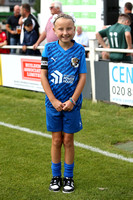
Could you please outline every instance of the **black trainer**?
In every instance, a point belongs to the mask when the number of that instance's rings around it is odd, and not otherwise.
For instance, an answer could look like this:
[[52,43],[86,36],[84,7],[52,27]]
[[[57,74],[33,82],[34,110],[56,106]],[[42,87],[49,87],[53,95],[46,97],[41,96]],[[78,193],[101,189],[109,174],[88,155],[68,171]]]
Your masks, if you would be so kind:
[[63,179],[63,193],[70,193],[74,191],[74,182],[73,178],[69,178],[67,177]]
[[50,183],[49,190],[51,191],[58,192],[60,189],[62,185],[62,178],[60,177],[53,177]]

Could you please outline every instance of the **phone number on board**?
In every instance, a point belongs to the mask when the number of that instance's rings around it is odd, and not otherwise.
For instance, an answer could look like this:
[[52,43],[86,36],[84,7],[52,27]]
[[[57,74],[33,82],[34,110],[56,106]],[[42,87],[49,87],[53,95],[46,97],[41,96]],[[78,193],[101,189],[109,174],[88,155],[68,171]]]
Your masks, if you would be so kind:
[[133,95],[133,88],[128,88],[117,86],[112,86],[112,93],[118,95],[127,96],[132,97]]

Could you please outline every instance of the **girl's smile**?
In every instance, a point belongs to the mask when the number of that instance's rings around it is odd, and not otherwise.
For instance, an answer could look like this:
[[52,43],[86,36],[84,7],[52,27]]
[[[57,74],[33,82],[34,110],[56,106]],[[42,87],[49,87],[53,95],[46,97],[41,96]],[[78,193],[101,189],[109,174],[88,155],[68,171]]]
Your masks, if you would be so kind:
[[68,45],[72,43],[71,41],[73,38],[75,34],[75,27],[73,21],[70,19],[63,18],[59,18],[55,23],[54,29],[55,33],[59,39],[59,43],[62,47],[63,44],[63,47],[65,43],[66,44]]

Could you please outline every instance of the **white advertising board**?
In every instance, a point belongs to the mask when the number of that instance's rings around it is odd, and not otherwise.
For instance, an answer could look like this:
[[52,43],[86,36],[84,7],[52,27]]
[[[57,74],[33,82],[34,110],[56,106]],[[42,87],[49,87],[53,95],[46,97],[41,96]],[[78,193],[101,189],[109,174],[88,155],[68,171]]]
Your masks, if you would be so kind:
[[[104,23],[103,22],[102,16],[103,8],[103,0],[60,0],[60,1],[62,4],[62,8],[64,13],[68,14],[72,14],[75,16],[76,20],[76,26],[82,26],[84,33],[85,31],[89,38],[90,39],[95,39],[95,32],[96,32],[102,29]],[[49,1],[47,0],[41,0],[41,16],[40,14],[41,20],[40,18],[41,24],[41,33],[43,29],[44,30],[46,23],[51,14],[49,9],[50,3],[56,1],[56,0]]]
[[110,101],[113,102],[123,105],[129,105],[133,106],[133,64],[121,63],[109,63],[109,68],[110,86]]
[[4,86],[16,88],[31,90],[35,91],[44,92],[43,88],[42,87],[40,79],[41,65],[41,57],[24,56],[14,55],[1,55],[2,76],[2,85]]

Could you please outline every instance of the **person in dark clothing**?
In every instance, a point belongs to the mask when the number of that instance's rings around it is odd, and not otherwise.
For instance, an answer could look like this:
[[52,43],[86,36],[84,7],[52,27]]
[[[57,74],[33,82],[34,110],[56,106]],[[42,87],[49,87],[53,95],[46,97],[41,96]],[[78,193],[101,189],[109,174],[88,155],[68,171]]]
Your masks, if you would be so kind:
[[[20,9],[19,5],[15,5],[14,8],[14,15],[10,16],[7,21],[6,28],[7,32],[8,31],[10,35],[10,45],[19,45],[20,43],[20,32],[18,35],[17,30],[17,26],[19,26],[18,22],[21,16],[20,13]],[[16,53],[16,49],[11,49],[11,51],[9,51],[13,54]]]
[[129,15],[131,19],[131,26],[130,24],[131,29],[132,43],[133,46],[133,15],[132,10],[133,6],[132,3],[128,2],[126,2],[124,6],[124,13]]
[[25,32],[24,23],[26,19],[30,19],[32,20],[33,28],[36,32],[38,37],[39,37],[39,27],[40,27],[37,21],[37,20],[33,14],[32,16],[30,9],[30,5],[28,4],[22,4],[20,11],[21,12],[21,16],[19,20],[19,24],[21,25],[21,31],[20,40],[20,44],[21,44],[23,43],[24,33]]
[[[131,32],[130,23],[131,25],[131,20],[129,16],[130,15],[124,14],[120,14],[122,15],[119,15],[117,23],[113,25],[96,33],[96,37],[103,48],[107,48],[107,47],[103,39],[103,38],[107,37],[109,42],[109,46],[110,48],[123,49],[132,49],[132,40],[130,30]],[[110,52],[110,54],[109,56],[111,61],[114,62],[130,62],[131,60],[131,55],[129,54],[124,53]]]
[[24,25],[25,30],[24,35],[24,39],[22,45],[23,45],[22,50],[24,54],[28,55],[32,55],[39,56],[41,55],[40,51],[36,49],[37,50],[27,49],[27,46],[31,46],[37,41],[38,37],[37,33],[36,32],[33,28],[33,24],[31,18],[30,20],[29,18],[25,20]]

